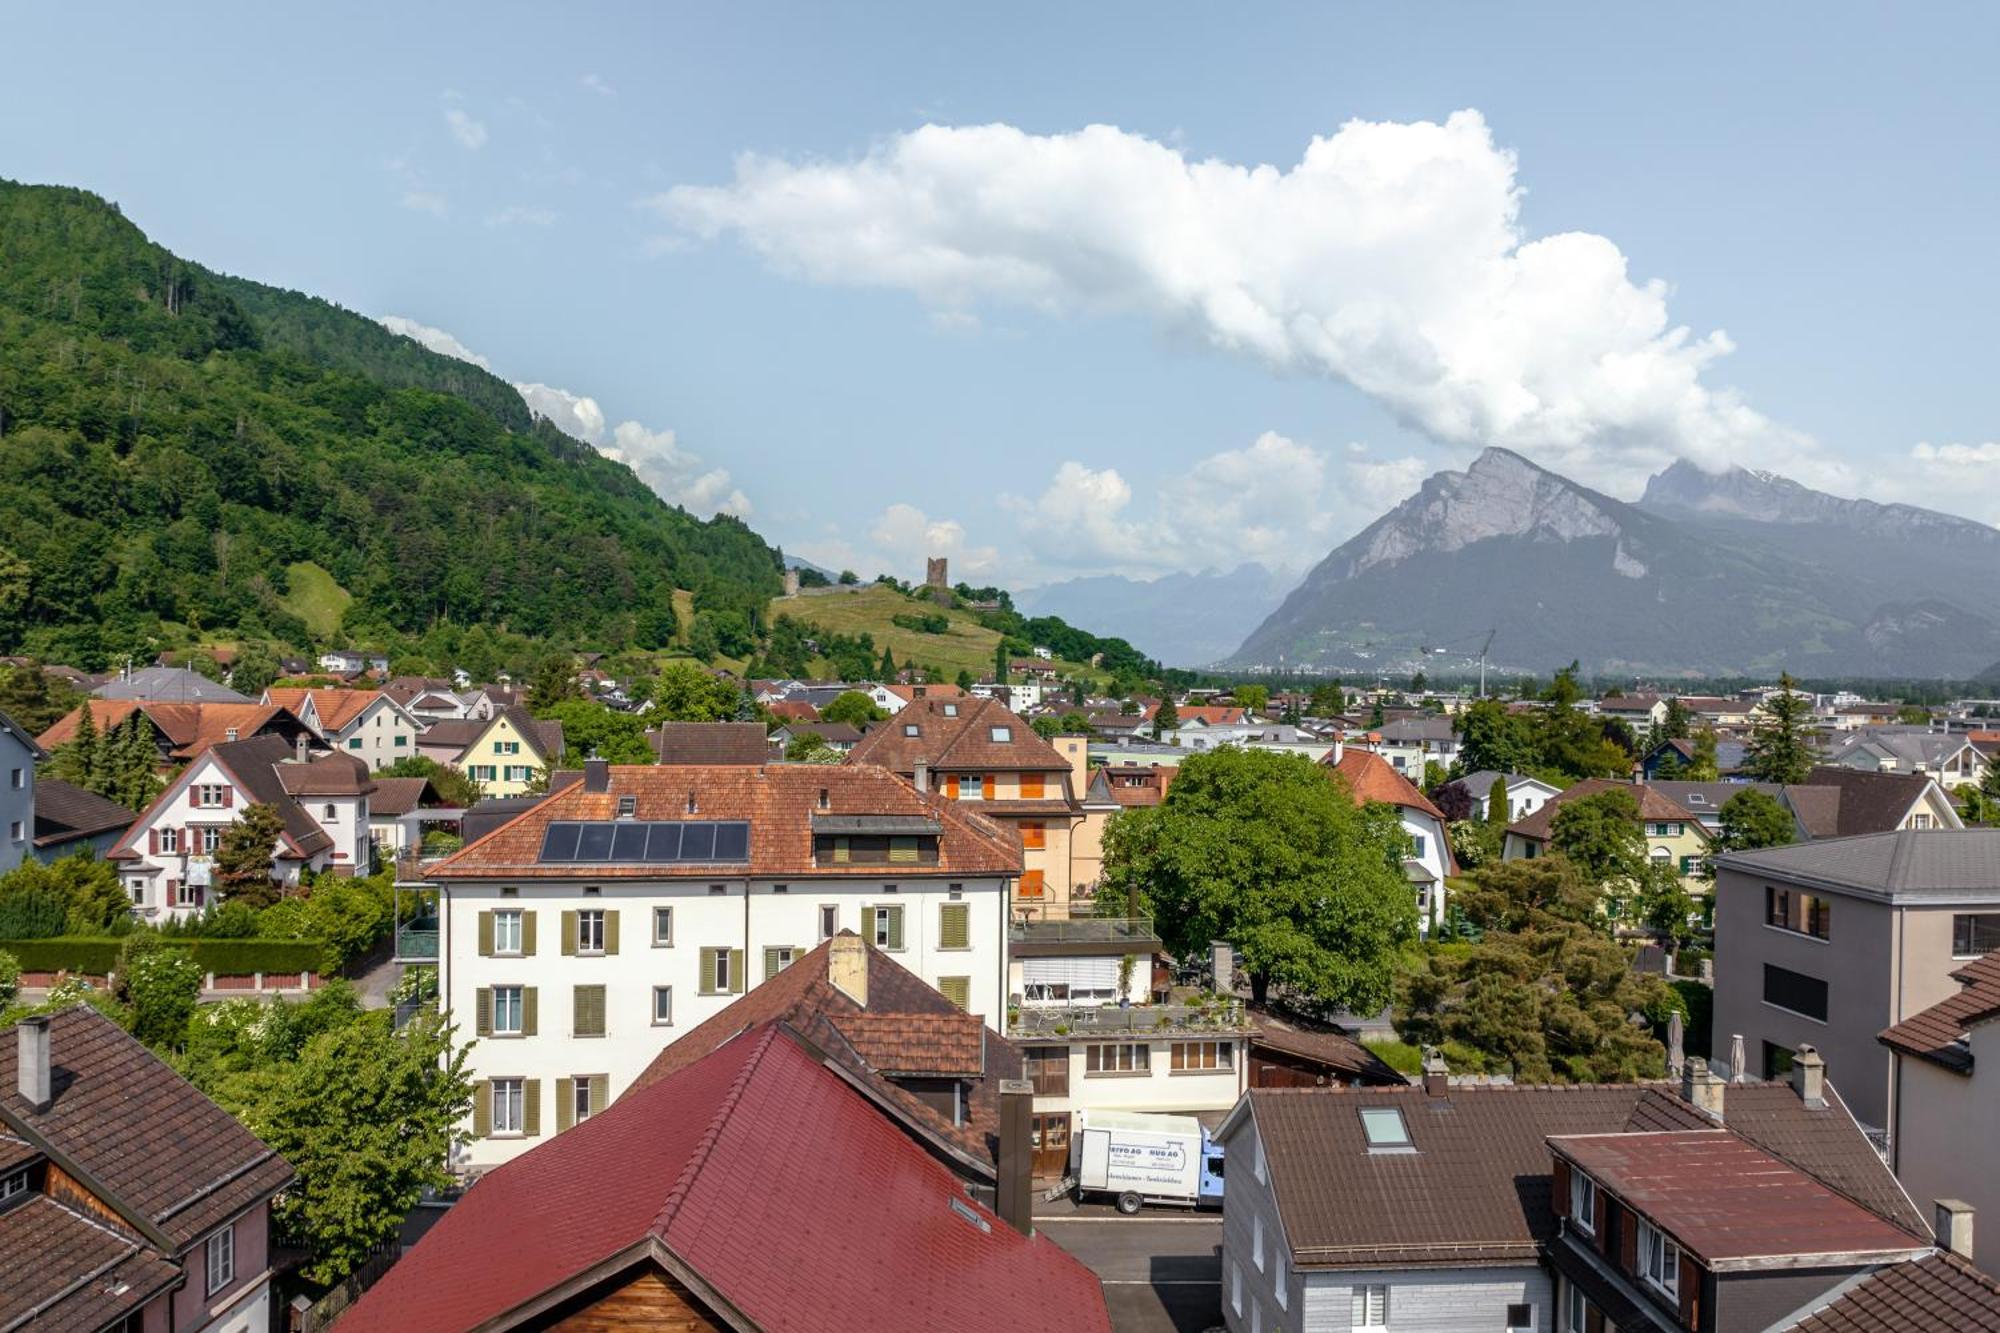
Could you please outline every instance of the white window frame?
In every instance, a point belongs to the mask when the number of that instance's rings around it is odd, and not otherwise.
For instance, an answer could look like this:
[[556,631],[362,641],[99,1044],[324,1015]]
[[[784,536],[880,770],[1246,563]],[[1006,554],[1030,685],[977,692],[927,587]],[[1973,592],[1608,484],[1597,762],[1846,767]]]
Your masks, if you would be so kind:
[[[525,987],[519,984],[494,986],[491,991],[490,1029],[494,1036],[522,1036],[525,1022]],[[512,1027],[502,1027],[503,1004],[505,997],[511,997]]]
[[[489,1085],[490,1100],[489,1115],[490,1131],[493,1136],[519,1137],[525,1134],[525,1079],[518,1077],[493,1078]],[[503,1116],[503,1107],[509,1114]]]
[[[1389,1326],[1390,1288],[1388,1283],[1360,1283],[1350,1288],[1351,1306],[1359,1306],[1358,1312],[1351,1311],[1352,1327],[1356,1331],[1366,1330],[1376,1333],[1385,1333]],[[1375,1306],[1373,1298],[1378,1292],[1380,1296],[1379,1308]],[[1371,1314],[1379,1316],[1371,1319]]]
[[[652,989],[652,1026],[673,1026],[673,987],[669,985],[655,985]],[[665,1017],[661,1017],[662,1001],[665,1000]]]
[[1638,1226],[1638,1261],[1643,1279],[1658,1292],[1678,1303],[1679,1246],[1663,1231],[1644,1218],[1640,1218]]
[[206,1255],[206,1295],[212,1296],[234,1283],[235,1277],[234,1222],[208,1236],[205,1247]]
[[[577,911],[576,953],[580,956],[596,956],[604,954],[606,921],[604,908],[584,908]],[[593,933],[595,938],[593,943],[588,941]]]
[[179,827],[159,827],[158,834],[159,853],[163,855],[181,855]]
[[838,904],[818,904],[818,925],[819,939],[823,941],[829,939],[838,934]]
[[1596,1182],[1586,1174],[1572,1167],[1570,1187],[1570,1218],[1582,1234],[1593,1237],[1596,1233],[1595,1222],[1597,1189]]
[[584,1075],[575,1077],[571,1080],[572,1114],[572,1123],[579,1123],[591,1117],[599,1108],[593,1107],[590,1100],[591,1076]]
[[1285,1246],[1273,1242],[1273,1284],[1276,1303],[1281,1310],[1288,1309],[1289,1299],[1287,1263]]
[[712,950],[712,974],[707,979],[715,995],[726,995],[732,993],[731,950],[725,946]]
[[1231,1263],[1231,1303],[1233,1311],[1240,1316],[1243,1310],[1243,1293],[1242,1270],[1241,1265],[1237,1263]]
[[19,1171],[10,1175],[0,1178],[0,1201],[27,1190],[27,1171]]
[[199,831],[201,854],[212,855],[218,852],[222,835],[222,828],[212,825],[200,827]]
[[523,951],[524,929],[522,908],[497,909],[493,915],[493,951],[495,955],[508,956],[521,956]]
[[[654,947],[672,947],[674,942],[673,929],[673,906],[655,906],[652,915],[653,925],[652,942]],[[663,934],[662,925],[666,928]]]
[[1252,1261],[1259,1272],[1266,1268],[1263,1219],[1260,1213],[1253,1213]]
[[1588,1324],[1589,1302],[1582,1288],[1574,1282],[1564,1278],[1566,1296],[1564,1312],[1568,1333],[1586,1333]]

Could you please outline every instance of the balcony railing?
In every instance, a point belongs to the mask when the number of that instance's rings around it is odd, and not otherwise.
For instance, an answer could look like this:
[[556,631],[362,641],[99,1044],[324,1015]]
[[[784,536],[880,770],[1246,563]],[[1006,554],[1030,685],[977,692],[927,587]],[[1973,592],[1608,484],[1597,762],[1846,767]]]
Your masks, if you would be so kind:
[[1010,940],[1015,943],[1096,943],[1113,944],[1151,942],[1157,941],[1152,917],[1112,917],[1090,916],[1058,920],[1030,920],[1013,922],[1010,926]]
[[435,917],[400,923],[396,929],[394,961],[401,963],[417,962],[430,963],[438,960],[440,935],[439,922]]
[[1022,1007],[1008,1014],[1008,1034],[1022,1037],[1076,1036],[1108,1038],[1242,1030],[1248,1027],[1241,1000],[1219,999],[1206,1004],[1190,1005],[1071,1007]]

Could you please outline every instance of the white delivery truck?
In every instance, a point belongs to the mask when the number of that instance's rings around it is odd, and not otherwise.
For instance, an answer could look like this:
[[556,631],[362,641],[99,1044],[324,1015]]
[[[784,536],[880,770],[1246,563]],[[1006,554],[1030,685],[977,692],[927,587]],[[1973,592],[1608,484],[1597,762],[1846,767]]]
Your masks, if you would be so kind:
[[1221,1206],[1223,1190],[1223,1150],[1195,1117],[1133,1112],[1082,1110],[1072,1141],[1072,1169],[1080,1197],[1096,1194],[1112,1194],[1121,1213],[1134,1214],[1146,1203],[1183,1207]]

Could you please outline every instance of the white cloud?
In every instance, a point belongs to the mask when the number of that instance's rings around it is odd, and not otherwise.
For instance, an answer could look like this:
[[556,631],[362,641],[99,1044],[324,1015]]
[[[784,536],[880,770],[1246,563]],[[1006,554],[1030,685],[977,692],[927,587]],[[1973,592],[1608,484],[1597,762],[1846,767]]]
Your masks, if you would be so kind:
[[409,189],[400,198],[401,207],[439,217],[445,216],[448,210],[447,198],[442,192],[425,189]]
[[500,227],[518,225],[545,227],[553,225],[559,216],[553,209],[520,205],[509,205],[487,215],[485,221],[488,226]]
[[449,133],[455,141],[468,150],[477,150],[484,146],[488,138],[488,132],[485,125],[459,107],[447,107],[443,113]]
[[1634,281],[1616,244],[1592,233],[1524,234],[1515,156],[1496,144],[1482,115],[1468,109],[1437,123],[1351,122],[1311,143],[1291,168],[1192,159],[1171,145],[1102,125],[1060,135],[1033,135],[1010,126],[926,127],[890,138],[857,160],[794,162],[751,154],[739,159],[730,184],[676,187],[642,201],[681,236],[733,236],[777,270],[813,282],[908,289],[934,310],[960,314],[986,302],[1070,315],[1133,311],[1286,373],[1323,374],[1355,385],[1407,424],[1450,446],[1508,445],[1609,488],[1634,491],[1644,476],[1679,455],[1717,468],[1742,456],[1825,483],[1839,473],[1804,436],[1769,420],[1703,376],[1732,346],[1724,333],[1697,334],[1669,319],[1666,284]]
[[[703,516],[720,513],[743,517],[751,513],[751,502],[723,468],[706,466],[700,457],[681,448],[672,429],[656,430],[630,419],[609,427],[606,415],[596,399],[543,383],[512,383],[532,412],[551,421],[561,431],[596,448],[602,455],[627,465],[665,500]],[[378,321],[392,331],[409,337],[435,351],[491,370],[489,360],[470,349],[449,332],[394,314]]]
[[1913,446],[1904,465],[1878,472],[1864,492],[1872,498],[1895,500],[1971,517],[1990,524],[2000,524],[2000,440],[1974,444],[1921,442]]
[[604,97],[612,97],[616,95],[615,89],[605,80],[596,73],[585,73],[580,80],[580,84],[586,89]]

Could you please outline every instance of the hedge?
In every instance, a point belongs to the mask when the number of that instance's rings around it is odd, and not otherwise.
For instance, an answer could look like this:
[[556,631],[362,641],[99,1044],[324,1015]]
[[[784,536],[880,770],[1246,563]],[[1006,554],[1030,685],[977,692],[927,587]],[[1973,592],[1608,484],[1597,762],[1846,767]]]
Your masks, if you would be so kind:
[[[165,938],[161,942],[165,947],[189,949],[202,970],[220,975],[248,975],[256,973],[291,974],[322,971],[326,948],[322,941],[243,938],[213,939]],[[0,951],[14,955],[24,971],[39,972],[69,971],[100,976],[113,971],[126,937],[78,937],[72,936],[0,942]]]

